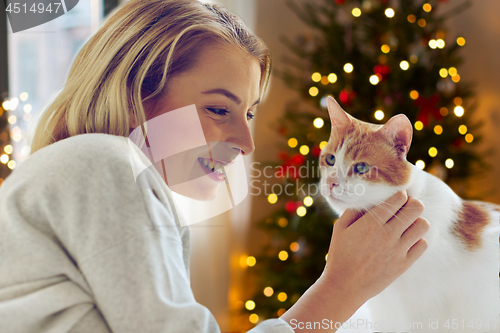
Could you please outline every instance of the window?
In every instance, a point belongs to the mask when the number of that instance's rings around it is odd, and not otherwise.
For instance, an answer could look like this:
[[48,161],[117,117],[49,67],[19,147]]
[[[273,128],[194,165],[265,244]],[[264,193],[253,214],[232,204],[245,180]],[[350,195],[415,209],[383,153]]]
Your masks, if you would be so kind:
[[14,150],[11,156],[19,165],[30,153],[28,144],[38,117],[47,105],[64,86],[72,63],[77,53],[103,20],[103,0],[81,1],[72,9],[56,19],[32,28],[13,33],[9,25],[8,32],[9,93],[12,108],[9,112],[10,133]]

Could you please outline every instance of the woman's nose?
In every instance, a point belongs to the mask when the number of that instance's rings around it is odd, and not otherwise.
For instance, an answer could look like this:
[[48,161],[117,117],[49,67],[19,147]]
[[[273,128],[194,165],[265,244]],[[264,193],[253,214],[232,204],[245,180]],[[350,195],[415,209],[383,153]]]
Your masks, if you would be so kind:
[[243,155],[248,155],[252,153],[255,149],[255,148],[249,124],[248,122],[243,123],[245,124],[240,124],[234,127],[234,131],[232,131],[232,138],[229,140],[236,144],[237,144]]

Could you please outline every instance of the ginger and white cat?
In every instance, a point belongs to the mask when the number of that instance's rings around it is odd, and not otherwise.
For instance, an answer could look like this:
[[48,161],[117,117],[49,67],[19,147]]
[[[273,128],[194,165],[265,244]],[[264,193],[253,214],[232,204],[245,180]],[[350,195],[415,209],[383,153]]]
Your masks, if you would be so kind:
[[431,226],[425,237],[428,243],[428,249],[409,269],[381,293],[368,301],[338,332],[500,332],[499,263],[500,206],[477,201],[467,201],[460,198],[441,180],[415,166],[406,160],[412,137],[413,128],[407,117],[402,114],[394,116],[384,125],[377,125],[359,121],[343,111],[333,98],[328,97],[328,109],[332,126],[331,138],[320,156],[322,193],[332,208],[340,215],[348,208],[366,211],[379,204],[400,190],[406,190],[408,194],[420,200],[426,206],[422,216],[428,220]]

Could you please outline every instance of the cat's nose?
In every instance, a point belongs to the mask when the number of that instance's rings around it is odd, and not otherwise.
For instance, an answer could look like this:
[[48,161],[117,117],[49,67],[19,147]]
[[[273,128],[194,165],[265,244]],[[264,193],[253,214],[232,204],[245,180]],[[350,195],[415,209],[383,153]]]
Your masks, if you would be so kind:
[[329,180],[328,179],[327,184],[330,190],[333,190],[333,188],[339,185],[338,182],[333,181]]

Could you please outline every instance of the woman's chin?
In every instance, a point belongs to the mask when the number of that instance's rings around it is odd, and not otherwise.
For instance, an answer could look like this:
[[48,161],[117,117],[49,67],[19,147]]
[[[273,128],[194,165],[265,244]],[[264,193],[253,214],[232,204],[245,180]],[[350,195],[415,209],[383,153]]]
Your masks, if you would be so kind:
[[170,186],[171,190],[179,194],[192,199],[199,201],[210,201],[214,200],[217,196],[219,186],[223,183],[214,181],[207,176],[203,176],[196,179],[176,185]]

